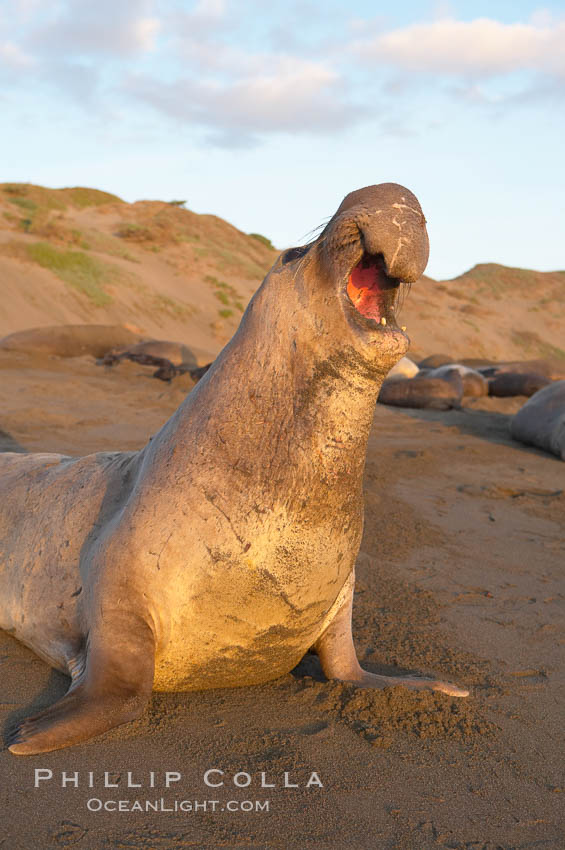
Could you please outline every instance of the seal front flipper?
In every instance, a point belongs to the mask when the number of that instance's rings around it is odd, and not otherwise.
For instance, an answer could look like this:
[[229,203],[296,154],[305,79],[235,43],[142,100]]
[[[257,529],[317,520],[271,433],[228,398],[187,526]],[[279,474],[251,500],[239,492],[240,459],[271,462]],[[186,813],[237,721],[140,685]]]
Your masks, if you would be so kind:
[[152,630],[142,619],[121,613],[112,625],[107,622],[90,634],[87,649],[87,658],[84,673],[78,677],[64,697],[44,711],[22,721],[8,737],[8,747],[13,754],[28,755],[52,751],[79,743],[140,716],[149,700],[153,683],[155,642]]
[[433,690],[440,691],[452,696],[461,697],[468,697],[469,691],[448,682],[417,676],[383,676],[374,674],[362,669],[358,661],[352,637],[352,618],[353,582],[351,582],[349,591],[343,603],[326,629],[314,645],[314,649],[318,654],[324,675],[329,679],[336,679],[348,682],[364,688],[383,688],[401,685],[416,690]]

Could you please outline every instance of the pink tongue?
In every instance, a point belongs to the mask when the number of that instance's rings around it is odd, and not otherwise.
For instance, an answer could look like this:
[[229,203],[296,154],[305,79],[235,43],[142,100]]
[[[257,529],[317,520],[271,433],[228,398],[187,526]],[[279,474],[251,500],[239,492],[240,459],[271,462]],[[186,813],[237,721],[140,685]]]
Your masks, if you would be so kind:
[[358,266],[353,269],[348,281],[347,292],[349,297],[354,304],[358,312],[367,317],[379,321],[381,316],[380,311],[379,297],[380,291],[378,273],[375,267],[361,268]]
[[364,291],[360,299],[355,304],[357,310],[364,316],[380,321],[381,316],[380,313],[378,300],[375,298],[374,294],[368,291]]

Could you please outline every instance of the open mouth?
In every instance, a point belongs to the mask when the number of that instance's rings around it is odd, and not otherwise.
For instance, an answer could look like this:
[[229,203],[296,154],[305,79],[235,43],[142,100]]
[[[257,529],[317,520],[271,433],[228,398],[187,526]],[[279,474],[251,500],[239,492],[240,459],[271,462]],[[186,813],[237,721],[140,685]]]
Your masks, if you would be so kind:
[[349,299],[359,314],[384,326],[391,322],[396,326],[394,310],[401,282],[399,279],[390,277],[386,273],[384,261],[381,255],[373,255],[364,253],[361,259],[352,270],[349,276],[346,290]]

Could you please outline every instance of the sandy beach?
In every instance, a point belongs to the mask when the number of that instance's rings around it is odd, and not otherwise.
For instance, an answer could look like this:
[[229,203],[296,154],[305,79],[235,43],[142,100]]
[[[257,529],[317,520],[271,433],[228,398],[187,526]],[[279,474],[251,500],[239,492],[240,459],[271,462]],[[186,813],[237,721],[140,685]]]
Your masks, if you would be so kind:
[[[174,695],[155,694],[144,717],[77,748],[19,759],[4,749],[0,755],[2,827],[0,846],[16,850],[57,847],[102,848],[367,848],[477,850],[556,848],[564,846],[562,757],[563,641],[564,472],[560,460],[511,441],[507,423],[524,398],[475,400],[457,411],[437,412],[393,409],[378,404],[369,444],[365,477],[366,527],[358,562],[353,631],[359,657],[367,670],[388,673],[396,669],[438,674],[472,690],[467,701],[436,694],[411,694],[401,690],[363,691],[324,680],[316,656],[309,654],[291,674],[265,686]],[[138,449],[164,423],[193,384],[186,375],[167,384],[150,377],[153,369],[126,362],[112,369],[98,366],[92,358],[57,359],[0,352],[1,448],[83,454],[102,449]],[[0,633],[2,727],[64,694],[68,681],[5,633]]]

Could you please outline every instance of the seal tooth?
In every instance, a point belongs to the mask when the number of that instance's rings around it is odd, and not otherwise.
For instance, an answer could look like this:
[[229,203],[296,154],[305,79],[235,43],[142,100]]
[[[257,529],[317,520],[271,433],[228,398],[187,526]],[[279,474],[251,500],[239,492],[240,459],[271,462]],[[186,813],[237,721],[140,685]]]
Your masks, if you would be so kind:
[[381,325],[386,326],[387,322],[386,318],[384,317],[383,316],[380,320]]

